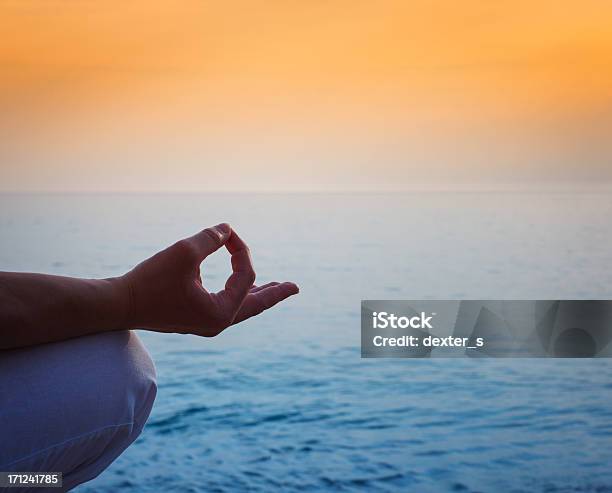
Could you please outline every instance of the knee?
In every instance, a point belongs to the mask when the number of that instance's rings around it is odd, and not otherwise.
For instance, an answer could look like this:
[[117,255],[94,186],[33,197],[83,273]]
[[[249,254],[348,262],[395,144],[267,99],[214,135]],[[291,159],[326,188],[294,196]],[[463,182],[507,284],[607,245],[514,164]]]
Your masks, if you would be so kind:
[[[96,477],[138,437],[150,413],[156,394],[156,377],[154,365],[148,353],[133,331],[107,333],[11,352],[2,359],[2,366],[15,375],[19,375],[21,386],[1,384],[10,395],[8,412],[0,414],[0,427],[10,431],[16,440],[11,440],[14,446],[0,453],[0,464],[4,470],[29,471],[60,471],[64,473],[64,487],[70,488]],[[32,395],[39,395],[40,402],[32,406]]]
[[100,406],[101,411],[106,415],[114,416],[116,421],[127,423],[132,423],[135,430],[142,429],[150,413],[157,391],[155,366],[149,354],[135,332],[129,331],[102,334],[96,345],[96,359],[98,363],[99,372],[95,379],[98,391],[94,393],[85,393],[91,400],[91,407]]
[[[100,426],[78,444],[80,460],[65,476],[66,486],[72,487],[92,479],[101,473],[128,447],[138,438],[151,412],[157,391],[155,367],[148,353],[135,333],[130,331],[104,334],[106,338],[98,348],[98,357],[106,360],[103,373],[97,381],[98,385],[97,392],[91,395],[90,409],[97,415],[95,422]],[[83,455],[81,447],[88,451]],[[112,421],[108,420],[109,415],[113,417]]]

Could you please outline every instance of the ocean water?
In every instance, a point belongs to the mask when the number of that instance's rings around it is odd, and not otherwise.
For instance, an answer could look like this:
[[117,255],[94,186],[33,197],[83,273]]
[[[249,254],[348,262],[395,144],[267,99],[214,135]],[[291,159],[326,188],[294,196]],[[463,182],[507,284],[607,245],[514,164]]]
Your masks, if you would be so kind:
[[[612,362],[608,360],[361,360],[359,352],[360,299],[481,298],[612,298],[612,196],[604,194],[570,193],[447,193],[300,195],[0,195],[0,269],[45,272],[88,277],[118,275],[161,248],[208,225],[228,220],[251,245],[259,283],[291,279],[301,286],[301,294],[264,315],[232,328],[214,339],[140,332],[157,365],[159,389],[153,412],[141,437],[105,472],[77,492],[348,491],[477,491],[612,492]],[[227,254],[219,252],[203,265],[204,283],[220,289],[229,271]]]

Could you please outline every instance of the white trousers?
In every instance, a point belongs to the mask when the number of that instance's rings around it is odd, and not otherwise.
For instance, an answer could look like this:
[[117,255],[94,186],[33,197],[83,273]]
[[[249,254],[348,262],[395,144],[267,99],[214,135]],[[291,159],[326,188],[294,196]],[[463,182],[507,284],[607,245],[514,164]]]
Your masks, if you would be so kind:
[[[154,365],[147,351],[133,331],[110,332],[54,343],[13,350],[0,351],[0,471],[15,472],[63,472],[63,488],[48,491],[65,491],[97,476],[113,462],[139,435],[150,413],[156,394],[156,378]],[[41,488],[31,488],[40,493]]]

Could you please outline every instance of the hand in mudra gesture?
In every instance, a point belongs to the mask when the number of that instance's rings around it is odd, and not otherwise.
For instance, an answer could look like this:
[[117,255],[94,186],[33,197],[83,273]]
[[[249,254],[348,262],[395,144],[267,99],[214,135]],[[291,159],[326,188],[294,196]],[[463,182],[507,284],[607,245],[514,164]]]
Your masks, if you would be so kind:
[[[164,332],[178,332],[210,337],[217,335],[226,328],[259,314],[300,291],[292,282],[274,282],[259,286],[254,285],[255,275],[248,246],[228,224],[219,224],[180,241],[151,257],[120,278],[129,291],[128,325],[134,328],[144,328]],[[200,274],[200,264],[223,245],[231,255],[232,272],[225,285],[224,289],[216,293],[209,292],[203,284]]]

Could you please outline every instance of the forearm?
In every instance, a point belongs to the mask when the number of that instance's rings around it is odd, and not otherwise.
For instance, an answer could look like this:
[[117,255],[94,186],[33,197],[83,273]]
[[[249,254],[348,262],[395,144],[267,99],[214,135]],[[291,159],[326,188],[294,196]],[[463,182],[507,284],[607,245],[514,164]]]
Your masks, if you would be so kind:
[[93,280],[39,274],[9,273],[0,272],[0,349],[6,349],[62,340],[94,333],[128,328],[129,290],[120,278]]

